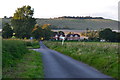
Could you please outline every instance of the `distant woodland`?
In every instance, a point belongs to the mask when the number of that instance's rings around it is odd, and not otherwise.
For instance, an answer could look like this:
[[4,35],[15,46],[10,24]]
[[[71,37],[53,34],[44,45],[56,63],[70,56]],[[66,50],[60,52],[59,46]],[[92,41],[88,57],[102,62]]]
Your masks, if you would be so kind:
[[105,19],[102,17],[97,17],[85,16],[86,17],[80,16],[81,17],[77,16],[78,17],[72,16],[64,16],[62,17],[57,17],[60,18],[64,18],[77,19]]

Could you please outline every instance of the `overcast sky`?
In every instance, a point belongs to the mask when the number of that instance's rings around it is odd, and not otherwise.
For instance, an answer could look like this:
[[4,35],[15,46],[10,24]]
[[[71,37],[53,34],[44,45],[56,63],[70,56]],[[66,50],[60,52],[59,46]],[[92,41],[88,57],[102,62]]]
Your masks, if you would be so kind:
[[50,18],[64,16],[90,16],[97,17],[95,16],[102,17],[109,19],[118,20],[118,1],[120,1],[120,0],[0,0],[0,16],[1,18],[5,16],[13,16],[13,14],[17,8],[22,7],[24,5],[30,5],[33,9],[34,7],[34,17],[37,18]]

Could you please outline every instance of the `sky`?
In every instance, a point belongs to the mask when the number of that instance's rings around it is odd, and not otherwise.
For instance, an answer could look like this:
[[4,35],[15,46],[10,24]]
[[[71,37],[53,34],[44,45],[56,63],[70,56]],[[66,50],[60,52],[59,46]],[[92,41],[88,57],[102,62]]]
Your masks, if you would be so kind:
[[3,18],[5,16],[9,17],[14,15],[12,14],[14,14],[16,9],[21,7],[25,5],[30,5],[33,9],[34,7],[34,17],[37,18],[51,18],[65,16],[88,16],[99,17],[103,17],[107,19],[119,20],[118,19],[118,3],[120,0],[0,0],[0,18]]

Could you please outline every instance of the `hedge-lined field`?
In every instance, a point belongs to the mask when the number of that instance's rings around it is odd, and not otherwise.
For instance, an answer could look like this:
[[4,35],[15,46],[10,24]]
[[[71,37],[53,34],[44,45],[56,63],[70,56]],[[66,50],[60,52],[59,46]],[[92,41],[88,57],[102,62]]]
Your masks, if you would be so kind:
[[55,50],[60,52],[73,58],[77,60],[81,61],[94,67],[102,72],[115,78],[118,78],[118,43],[110,43],[94,42],[64,42],[66,43],[62,46],[61,42],[51,42],[47,41],[43,43],[48,46],[46,47],[48,47]]

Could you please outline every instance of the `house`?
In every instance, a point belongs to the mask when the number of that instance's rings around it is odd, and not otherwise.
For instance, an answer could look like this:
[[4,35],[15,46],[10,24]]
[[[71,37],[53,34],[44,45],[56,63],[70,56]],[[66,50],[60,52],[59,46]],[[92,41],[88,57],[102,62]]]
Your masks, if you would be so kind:
[[69,40],[80,40],[80,35],[78,34],[68,34],[67,36],[66,34],[66,39]]
[[53,35],[52,39],[57,40],[61,40],[63,39],[59,37],[65,37],[65,35],[62,35],[56,34],[54,35]]
[[59,34],[58,32],[54,32],[52,39],[55,40],[63,40],[63,38],[66,40],[80,40],[80,35],[76,33],[74,34],[75,33],[65,34]]

